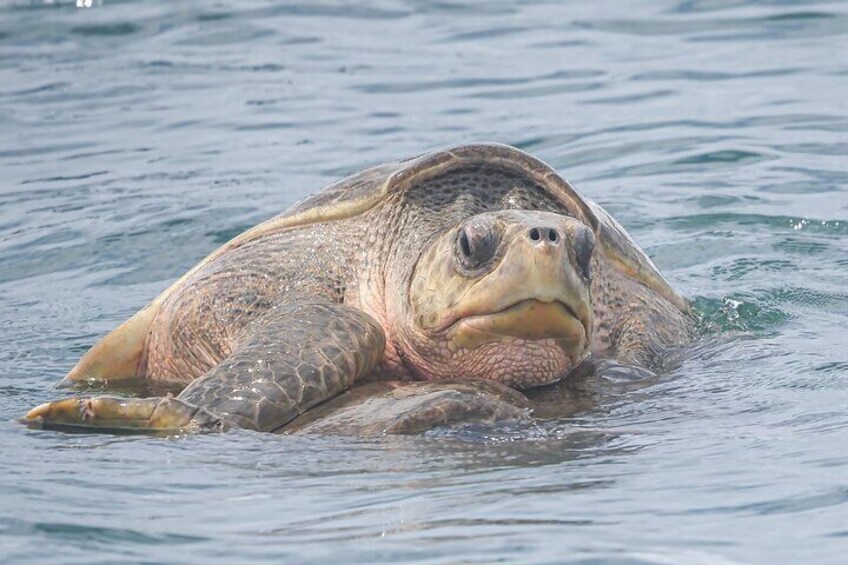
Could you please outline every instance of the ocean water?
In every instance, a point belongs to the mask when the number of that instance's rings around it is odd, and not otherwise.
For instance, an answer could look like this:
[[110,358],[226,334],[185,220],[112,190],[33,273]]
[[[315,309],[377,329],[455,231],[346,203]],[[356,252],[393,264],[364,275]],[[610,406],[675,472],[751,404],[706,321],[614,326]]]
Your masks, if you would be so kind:
[[[536,562],[541,563],[845,563],[848,547],[848,78],[848,4],[841,2],[703,0],[603,2],[515,1],[95,1],[89,9],[68,2],[4,0],[0,13],[0,563]],[[559,422],[370,439],[277,436],[243,432],[168,438],[64,433],[28,430],[14,421],[29,407],[63,394],[51,388],[87,348],[225,240],[345,174],[379,162],[481,139],[512,144],[538,155],[617,217],[700,313],[702,337],[679,367],[648,385],[601,394],[583,411]]]

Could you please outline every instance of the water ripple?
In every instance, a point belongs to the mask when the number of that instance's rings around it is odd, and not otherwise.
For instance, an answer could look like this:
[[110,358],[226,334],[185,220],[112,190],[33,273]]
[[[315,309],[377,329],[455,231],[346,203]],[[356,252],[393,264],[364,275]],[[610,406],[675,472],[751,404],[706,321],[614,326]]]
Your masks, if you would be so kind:
[[[5,562],[111,563],[501,561],[600,563],[844,562],[846,379],[848,228],[845,89],[848,16],[843,2],[645,1],[624,12],[596,2],[379,0],[354,3],[244,0],[211,4],[104,0],[81,10],[74,1],[16,0],[0,5],[0,271],[0,474],[0,544]],[[510,142],[539,156],[613,213],[654,258],[675,288],[693,299],[701,326],[696,343],[670,359],[667,373],[634,377],[621,366],[561,393],[571,417],[496,426],[467,426],[406,438],[285,437],[238,432],[221,436],[110,436],[26,430],[14,421],[25,408],[64,393],[51,387],[98,338],[143,306],[195,262],[235,235],[346,173],[438,147],[481,140]]]

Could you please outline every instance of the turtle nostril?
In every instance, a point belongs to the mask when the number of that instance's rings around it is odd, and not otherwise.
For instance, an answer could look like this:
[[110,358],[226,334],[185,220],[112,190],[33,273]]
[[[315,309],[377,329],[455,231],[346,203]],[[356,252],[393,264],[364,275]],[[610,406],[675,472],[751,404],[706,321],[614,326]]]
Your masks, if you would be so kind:
[[528,233],[529,237],[532,241],[537,242],[544,240],[554,243],[558,241],[560,237],[559,233],[554,228],[539,228],[535,227],[530,229]]

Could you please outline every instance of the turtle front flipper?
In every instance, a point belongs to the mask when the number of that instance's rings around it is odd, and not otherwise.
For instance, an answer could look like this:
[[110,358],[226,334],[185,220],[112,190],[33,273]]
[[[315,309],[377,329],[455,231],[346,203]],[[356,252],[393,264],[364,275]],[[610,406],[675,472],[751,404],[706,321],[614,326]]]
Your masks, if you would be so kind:
[[68,428],[85,429],[96,429],[102,431],[207,431],[223,430],[227,424],[220,418],[203,409],[173,397],[139,398],[128,398],[112,396],[99,396],[90,398],[70,398],[43,404],[29,411],[23,420],[27,424],[56,429]]
[[306,410],[342,392],[376,367],[382,356],[385,344],[384,334],[377,322],[360,310],[327,301],[282,307],[273,311],[252,325],[225,360],[189,385],[176,398],[120,398],[104,396],[87,399],[66,399],[39,406],[26,415],[25,421],[52,427],[100,428],[106,430],[210,430],[233,426],[262,431],[273,431],[283,426]]

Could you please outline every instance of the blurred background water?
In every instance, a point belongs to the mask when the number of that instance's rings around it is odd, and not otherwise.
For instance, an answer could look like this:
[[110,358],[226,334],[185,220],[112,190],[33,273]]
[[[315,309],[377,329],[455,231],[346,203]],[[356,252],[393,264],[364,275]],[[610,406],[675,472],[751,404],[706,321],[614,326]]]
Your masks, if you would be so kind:
[[[102,1],[87,9],[65,2],[4,0],[0,8],[0,563],[398,562],[753,563],[796,562],[841,563],[848,552],[848,85],[848,3],[781,0],[509,1]],[[199,259],[234,235],[341,176],[380,162],[479,139],[511,143],[544,159],[614,214],[651,255],[675,287],[695,300],[706,336],[680,368],[651,386],[603,398],[575,418],[534,426],[374,440],[284,437],[247,433],[165,439],[29,431],[13,421],[23,410],[60,394],[50,388],[99,337],[136,311]]]

